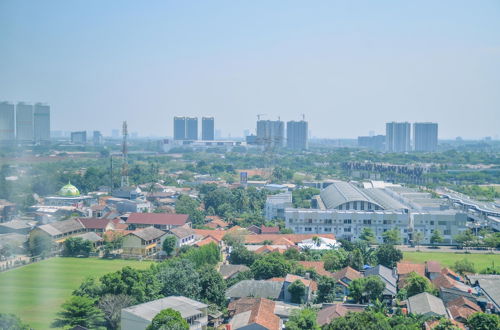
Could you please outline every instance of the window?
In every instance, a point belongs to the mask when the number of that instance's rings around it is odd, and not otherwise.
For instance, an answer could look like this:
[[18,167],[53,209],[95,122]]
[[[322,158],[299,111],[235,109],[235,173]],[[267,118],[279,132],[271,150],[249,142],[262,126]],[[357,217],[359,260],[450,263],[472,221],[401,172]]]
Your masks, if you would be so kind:
[[350,208],[350,203],[346,203],[345,206],[346,206],[346,210],[349,210]]
[[350,219],[344,219],[343,223],[346,224],[351,224],[352,222],[352,220]]
[[438,221],[438,225],[443,226],[447,225],[446,224],[446,221]]
[[430,221],[430,225],[434,225],[434,221]]
[[443,234],[446,235],[451,235],[451,230],[447,229],[443,231]]
[[342,230],[345,232],[351,232],[351,228],[349,227],[347,227]]
[[392,224],[392,221],[390,220],[383,220],[383,224]]
[[306,227],[303,229],[307,232],[311,232],[312,230],[312,228],[310,227]]
[[312,219],[308,219],[307,222],[307,223],[311,223],[314,221]]
[[355,210],[359,209],[357,207],[358,203],[359,202],[353,202],[353,209]]
[[325,232],[331,232],[331,228],[326,228],[325,226],[324,231]]
[[371,219],[365,219],[364,221],[363,219],[363,224],[371,224]]
[[325,224],[332,224],[332,220],[330,219],[326,219],[325,222]]

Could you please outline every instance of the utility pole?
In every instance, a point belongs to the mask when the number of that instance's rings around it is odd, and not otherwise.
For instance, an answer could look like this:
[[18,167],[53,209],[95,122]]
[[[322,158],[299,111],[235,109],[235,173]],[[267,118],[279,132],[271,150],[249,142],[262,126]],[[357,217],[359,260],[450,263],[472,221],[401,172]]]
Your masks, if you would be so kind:
[[128,154],[127,139],[128,135],[127,122],[125,121],[123,122],[122,131],[123,138],[122,143],[122,160],[121,187],[128,187],[129,185],[128,168]]

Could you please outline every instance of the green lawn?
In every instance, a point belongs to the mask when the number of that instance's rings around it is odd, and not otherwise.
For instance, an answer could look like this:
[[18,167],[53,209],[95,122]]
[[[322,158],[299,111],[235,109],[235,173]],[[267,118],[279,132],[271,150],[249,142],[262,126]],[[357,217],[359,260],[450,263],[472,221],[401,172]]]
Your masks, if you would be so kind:
[[422,263],[426,261],[431,260],[438,261],[442,266],[446,266],[450,267],[454,265],[457,260],[467,259],[474,263],[476,271],[479,272],[485,269],[486,267],[494,265],[496,269],[500,271],[500,255],[486,254],[470,254],[458,253],[436,252],[404,252],[404,260]]
[[0,311],[4,313],[14,313],[35,329],[48,329],[55,318],[60,306],[71,294],[87,276],[100,276],[106,273],[118,270],[125,266],[143,269],[148,268],[151,263],[127,260],[107,260],[91,258],[53,258],[5,272],[0,273]]

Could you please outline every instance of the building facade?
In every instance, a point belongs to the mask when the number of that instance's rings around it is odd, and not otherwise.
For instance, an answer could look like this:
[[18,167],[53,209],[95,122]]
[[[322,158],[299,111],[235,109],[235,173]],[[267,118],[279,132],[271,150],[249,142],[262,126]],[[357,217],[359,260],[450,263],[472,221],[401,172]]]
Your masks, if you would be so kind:
[[202,117],[202,140],[208,141],[212,141],[215,139],[214,118],[215,117]]
[[414,150],[422,152],[433,152],[437,151],[438,137],[438,123],[413,123],[413,132]]
[[15,109],[14,104],[7,102],[0,102],[0,143],[9,142],[13,142],[15,139]]
[[194,117],[187,117],[186,120],[186,139],[189,140],[198,140],[198,118]]
[[386,151],[391,152],[407,152],[411,151],[411,127],[410,123],[406,122],[391,122],[386,124]]
[[287,148],[295,150],[307,150],[308,146],[308,123],[303,120],[301,121],[287,121],[287,131],[286,133],[287,137]]
[[34,107],[34,117],[33,121],[34,129],[34,138],[36,143],[45,142],[50,141],[50,106],[46,104],[40,103],[36,103]]
[[256,133],[257,144],[262,145],[273,147],[283,147],[285,138],[284,131],[284,122],[279,120],[275,121],[267,120],[258,120],[257,123],[257,135]]
[[33,142],[34,138],[33,119],[33,105],[24,103],[19,101],[16,106],[16,138],[19,143],[29,143]]
[[87,135],[86,131],[80,131],[76,132],[71,132],[71,143],[76,144],[86,144],[87,142]]
[[185,140],[186,138],[186,117],[174,117],[174,140]]

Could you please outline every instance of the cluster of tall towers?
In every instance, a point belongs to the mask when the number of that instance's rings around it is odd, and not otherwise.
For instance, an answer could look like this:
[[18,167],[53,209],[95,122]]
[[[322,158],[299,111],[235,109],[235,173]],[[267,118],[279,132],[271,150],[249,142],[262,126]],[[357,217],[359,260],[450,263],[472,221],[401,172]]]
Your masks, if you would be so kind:
[[[412,150],[411,128],[411,124],[407,122],[391,122],[386,124],[386,151],[391,152],[408,152]],[[413,123],[413,150],[423,152],[432,152],[437,150],[438,138],[438,123],[422,122],[422,123]]]
[[258,119],[257,124],[256,135],[247,137],[247,143],[251,144],[262,145],[269,147],[283,147],[286,145],[287,148],[295,150],[306,150],[308,147],[308,124],[305,120],[295,121],[288,121],[286,125],[286,140],[285,137],[285,123],[280,120],[262,120]]
[[15,105],[8,102],[0,102],[0,142],[5,143],[10,143],[14,142],[21,143],[35,143],[48,142],[50,139],[50,106],[42,103],[31,104],[20,102]]
[[[198,133],[198,117],[179,117],[175,116],[174,119],[174,140],[199,140]],[[214,117],[202,117],[202,121],[201,140],[208,141],[213,141],[215,138]]]

